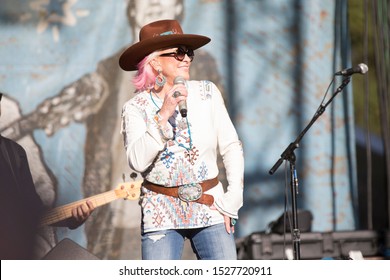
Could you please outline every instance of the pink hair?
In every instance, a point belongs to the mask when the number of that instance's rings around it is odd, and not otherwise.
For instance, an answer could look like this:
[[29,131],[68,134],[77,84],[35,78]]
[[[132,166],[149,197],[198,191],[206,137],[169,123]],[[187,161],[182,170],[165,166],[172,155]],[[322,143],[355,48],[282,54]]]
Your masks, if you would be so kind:
[[133,79],[133,84],[135,87],[137,91],[141,91],[153,88],[155,83],[155,80],[157,76],[157,74],[153,69],[149,63],[151,60],[157,56],[157,53],[152,53],[139,62],[137,66],[138,70],[137,74],[136,75]]

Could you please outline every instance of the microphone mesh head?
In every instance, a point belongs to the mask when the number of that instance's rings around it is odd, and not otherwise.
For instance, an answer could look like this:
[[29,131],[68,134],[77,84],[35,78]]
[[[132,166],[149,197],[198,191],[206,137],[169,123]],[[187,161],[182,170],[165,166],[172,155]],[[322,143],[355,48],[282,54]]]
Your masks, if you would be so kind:
[[174,84],[185,84],[185,79],[181,76],[177,76],[174,80]]
[[358,66],[360,69],[360,73],[365,74],[368,70],[368,66],[366,64],[362,63],[361,62]]

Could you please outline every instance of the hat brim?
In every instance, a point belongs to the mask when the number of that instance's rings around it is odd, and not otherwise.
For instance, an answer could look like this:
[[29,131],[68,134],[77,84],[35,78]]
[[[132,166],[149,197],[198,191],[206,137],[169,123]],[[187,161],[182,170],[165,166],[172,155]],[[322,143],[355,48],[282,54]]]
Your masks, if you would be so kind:
[[153,52],[160,49],[182,45],[186,46],[194,50],[199,48],[209,43],[211,39],[205,36],[200,35],[186,34],[173,34],[150,38],[136,43],[131,46],[124,51],[121,55],[119,59],[119,64],[122,69],[126,71],[132,71],[137,70],[137,66],[140,61],[148,55]]

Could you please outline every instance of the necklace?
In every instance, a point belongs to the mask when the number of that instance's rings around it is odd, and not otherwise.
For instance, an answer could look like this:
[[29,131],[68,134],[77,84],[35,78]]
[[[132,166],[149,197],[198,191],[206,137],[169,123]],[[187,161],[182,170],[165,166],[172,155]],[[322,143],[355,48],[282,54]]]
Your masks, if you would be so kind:
[[176,139],[176,137],[174,140],[178,145],[179,146],[187,150],[187,152],[190,152],[193,146],[192,145],[192,139],[190,127],[188,120],[188,118],[186,118],[187,129],[188,133],[189,141],[189,147],[185,147],[183,143],[179,143]]
[[[152,92],[152,91],[149,92],[150,96],[150,97],[155,106],[159,109],[157,110],[160,110],[160,108],[156,103],[153,97]],[[163,101],[155,94],[156,96],[160,101],[161,102]]]
[[[189,154],[193,147],[192,143],[192,139],[190,127],[187,116],[186,118],[186,122],[188,134],[189,140],[189,147],[186,147],[183,143],[179,143],[176,139],[176,136],[174,140],[176,142],[178,146],[184,148],[187,152]],[[158,106],[154,99],[151,90],[149,93],[152,101],[157,108],[158,109],[157,112],[159,112],[161,108]],[[168,120],[170,124],[174,127],[175,130],[178,130],[176,125],[175,123]],[[159,98],[160,102],[162,102],[161,100],[156,94],[157,98]]]

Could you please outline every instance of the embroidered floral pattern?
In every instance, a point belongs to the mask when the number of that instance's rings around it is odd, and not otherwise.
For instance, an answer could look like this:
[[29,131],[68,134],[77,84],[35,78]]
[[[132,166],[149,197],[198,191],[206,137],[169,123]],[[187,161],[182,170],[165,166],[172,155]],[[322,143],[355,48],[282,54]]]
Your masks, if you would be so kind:
[[192,182],[196,181],[196,178],[193,173],[190,166],[188,164],[185,160],[181,158],[176,161],[172,166],[169,181],[170,179],[172,185],[175,186],[192,183]]
[[157,170],[155,173],[154,171],[152,175],[153,181],[157,184],[163,184],[165,180],[164,175],[162,172]]
[[208,179],[208,169],[205,163],[203,161],[202,163],[198,170],[198,181],[204,181],[207,177]]
[[212,85],[213,85],[210,81],[206,81],[206,80],[199,83],[199,88],[202,99],[203,100],[211,99],[212,97]]
[[[210,133],[214,129],[214,115],[209,114],[213,110],[222,110],[220,93],[212,82],[206,81],[191,81],[189,85],[189,94],[193,96],[191,107],[202,112],[183,119],[178,112],[169,119],[169,126],[172,130],[173,137],[165,142],[161,141],[164,147],[154,166],[148,174],[147,179],[152,182],[169,187],[203,181],[210,178],[211,173],[214,177],[216,167],[213,158],[209,155],[205,157],[205,152],[215,148],[215,140]],[[211,210],[209,206],[194,202],[184,202],[177,198],[156,193],[142,187],[140,202],[142,209],[142,229],[146,232],[158,229],[185,228],[195,228],[208,226],[223,222],[223,218],[216,210]],[[126,132],[126,122],[131,128],[133,120],[128,116],[139,116],[136,123],[140,128],[146,127],[147,135],[158,142],[160,135],[155,120],[156,112],[162,105],[161,100],[152,100],[148,92],[141,92],[123,107],[130,112],[123,112],[123,124],[122,129]],[[211,191],[216,200],[220,199],[223,191],[220,185],[217,189]],[[223,122],[218,122],[220,131],[224,129]],[[144,120],[144,124],[140,122],[140,117]],[[233,139],[231,130],[229,136]],[[222,114],[216,114],[218,118]]]
[[167,169],[169,169],[175,158],[175,154],[167,149],[165,149],[162,154],[161,157],[161,161],[163,162]]

